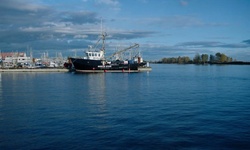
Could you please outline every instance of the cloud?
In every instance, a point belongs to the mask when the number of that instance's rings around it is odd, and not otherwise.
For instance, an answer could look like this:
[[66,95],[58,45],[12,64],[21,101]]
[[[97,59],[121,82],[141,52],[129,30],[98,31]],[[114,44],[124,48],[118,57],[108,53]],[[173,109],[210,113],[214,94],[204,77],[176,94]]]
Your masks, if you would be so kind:
[[195,48],[245,48],[250,47],[250,45],[242,44],[243,43],[239,43],[233,44],[235,43],[229,43],[231,44],[226,43],[211,41],[196,41],[192,42],[187,42],[176,44],[176,46],[184,47]]
[[1,0],[1,3],[0,8],[3,9],[17,10],[21,11],[32,12],[38,11],[42,9],[46,9],[46,7],[45,6],[34,3],[30,0]]
[[48,7],[47,7],[44,5],[33,3],[32,1],[26,0],[2,0],[0,6],[0,20],[1,20],[0,24],[13,24],[17,26],[20,25],[34,24],[38,24],[42,22],[49,17],[53,10]]
[[144,59],[155,60],[159,60],[165,57],[171,57],[186,56],[190,57],[192,59],[195,55],[197,53],[205,53],[210,54],[215,53],[208,49],[206,49],[194,48],[184,47],[180,47],[175,45],[171,46],[172,45],[158,44],[157,43],[151,44],[154,42],[150,42],[140,45],[141,52],[142,52]]
[[220,45],[222,43],[218,42],[213,42],[199,41],[195,41],[193,42],[185,42],[177,44],[176,46],[185,47],[216,47]]
[[[37,1],[27,0],[2,0],[0,4],[0,40],[0,47],[3,51],[5,50],[26,49],[27,45],[33,46],[33,49],[40,50],[48,48],[59,49],[76,48],[76,47],[80,48],[85,43],[90,44],[92,40],[96,40],[98,35],[97,31],[97,22],[99,21],[97,13],[86,11],[64,11],[50,7]],[[74,40],[69,43],[66,42],[70,40]],[[88,40],[84,39],[84,38],[88,37]],[[63,42],[67,43],[66,46]],[[99,24],[98,28],[100,28]]]
[[60,21],[63,22],[70,22],[74,24],[78,24],[93,23],[98,23],[100,22],[100,18],[99,20],[98,17],[96,13],[92,12],[85,11],[82,11],[78,12],[63,12],[60,14],[61,18]]
[[138,19],[137,22],[139,22],[143,24],[147,24],[151,26],[158,26],[164,28],[178,28],[195,27],[218,27],[225,26],[229,25],[227,23],[211,22],[206,22],[199,18],[195,16],[183,15],[174,15],[172,16],[158,17],[150,18],[146,18]]
[[110,39],[121,40],[127,40],[132,39],[143,38],[151,36],[155,34],[156,34],[156,32],[148,31],[118,31],[114,30],[113,32],[112,29],[109,33],[110,37]]
[[83,39],[88,38],[88,35],[82,35],[78,34],[73,37],[76,39]]
[[247,40],[241,41],[246,44],[250,44],[250,39]]

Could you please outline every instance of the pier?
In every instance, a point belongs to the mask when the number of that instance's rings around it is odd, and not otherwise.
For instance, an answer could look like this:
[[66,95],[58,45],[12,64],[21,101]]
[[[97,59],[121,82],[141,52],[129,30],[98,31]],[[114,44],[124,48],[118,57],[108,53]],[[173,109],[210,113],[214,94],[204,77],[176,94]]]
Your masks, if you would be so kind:
[[65,68],[36,68],[28,69],[30,68],[26,68],[24,69],[0,69],[0,72],[69,72],[69,70]]

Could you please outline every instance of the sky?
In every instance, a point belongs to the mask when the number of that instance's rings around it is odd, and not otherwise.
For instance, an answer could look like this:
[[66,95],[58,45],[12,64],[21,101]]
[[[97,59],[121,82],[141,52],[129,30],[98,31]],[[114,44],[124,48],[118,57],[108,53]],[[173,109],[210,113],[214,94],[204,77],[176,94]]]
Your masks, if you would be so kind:
[[32,52],[33,56],[40,57],[44,52],[48,52],[50,57],[54,57],[59,51],[64,57],[76,55],[83,56],[85,51],[89,45],[94,45],[99,37],[102,31],[107,32],[106,45],[106,53],[113,53],[118,49],[122,49],[137,43],[140,45],[140,50],[144,60],[160,60],[165,57],[170,57],[187,56],[192,59],[196,54],[210,54],[214,55],[218,52],[226,54],[227,56],[237,60],[250,61],[250,0],[69,0],[0,0],[0,48],[1,52]]

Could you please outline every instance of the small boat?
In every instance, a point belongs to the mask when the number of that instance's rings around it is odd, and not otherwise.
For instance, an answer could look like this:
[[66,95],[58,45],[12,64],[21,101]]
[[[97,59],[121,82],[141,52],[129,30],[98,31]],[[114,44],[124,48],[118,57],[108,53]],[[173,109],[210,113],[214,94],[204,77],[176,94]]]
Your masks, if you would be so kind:
[[[134,56],[130,56],[130,59],[120,59],[123,58],[118,56],[120,56],[125,52],[132,49],[133,48],[138,48],[140,44],[135,44],[127,48],[118,51],[108,57],[105,57],[105,42],[106,34],[102,33],[101,37],[96,44],[97,46],[102,39],[102,46],[98,51],[96,45],[95,48],[94,48],[90,46],[88,50],[85,53],[85,57],[69,57],[69,61],[72,65],[72,66],[68,64],[65,65],[70,66],[69,68],[71,71],[73,67],[75,72],[127,72],[136,72],[147,71],[151,71],[151,66],[150,68],[148,62],[143,61],[142,57],[141,57],[140,53],[136,53]],[[117,59],[111,59],[115,57]]]

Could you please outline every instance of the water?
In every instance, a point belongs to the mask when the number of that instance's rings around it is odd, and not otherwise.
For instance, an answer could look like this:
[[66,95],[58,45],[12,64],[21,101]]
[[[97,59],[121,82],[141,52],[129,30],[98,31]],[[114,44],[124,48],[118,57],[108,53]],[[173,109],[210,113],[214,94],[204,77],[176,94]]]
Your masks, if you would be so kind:
[[0,73],[0,149],[71,149],[250,149],[250,66],[216,65],[165,65],[155,64],[151,73],[128,73],[84,74],[62,73]]

